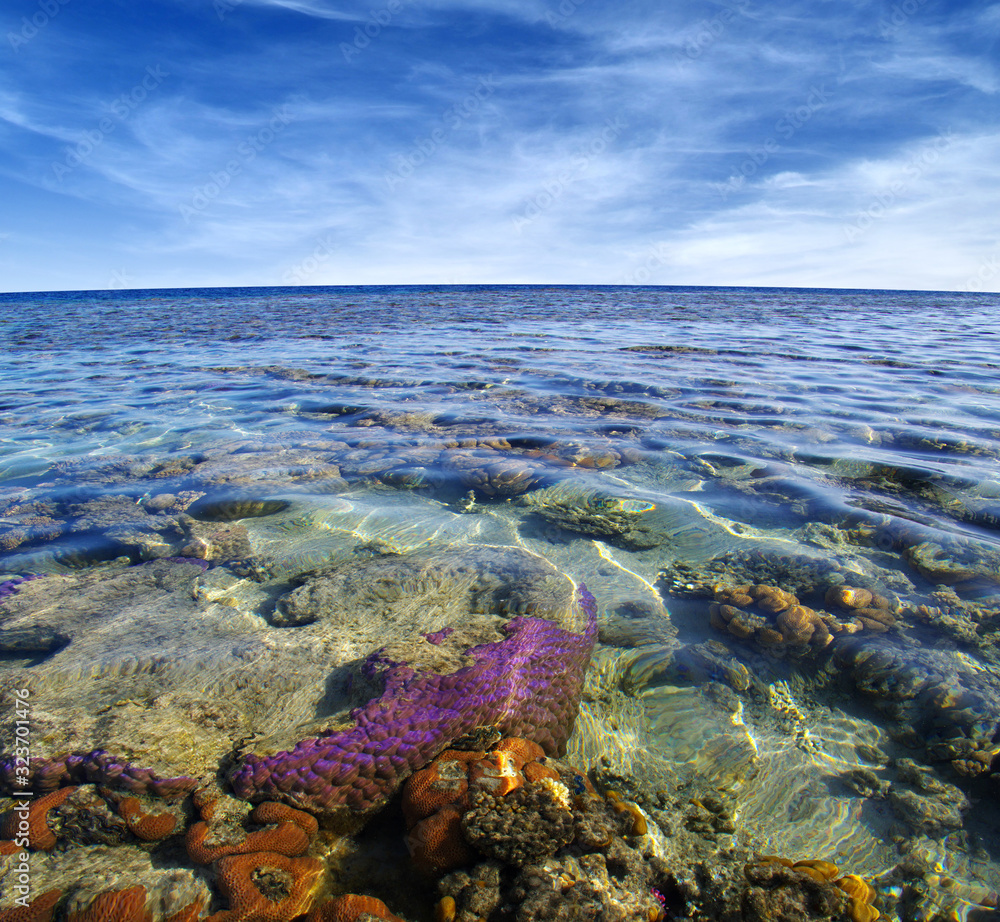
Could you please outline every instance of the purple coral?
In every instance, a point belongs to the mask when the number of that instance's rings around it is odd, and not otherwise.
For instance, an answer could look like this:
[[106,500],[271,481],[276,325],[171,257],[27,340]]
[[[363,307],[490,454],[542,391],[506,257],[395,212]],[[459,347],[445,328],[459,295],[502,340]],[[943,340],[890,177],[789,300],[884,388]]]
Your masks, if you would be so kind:
[[17,576],[5,581],[0,582],[0,599],[17,593],[23,583],[40,578],[42,574],[29,574],[22,576]]
[[[384,804],[407,776],[430,761],[452,741],[479,726],[494,726],[504,734],[532,739],[553,755],[562,755],[576,716],[586,670],[597,637],[596,601],[582,585],[578,600],[587,617],[587,627],[581,635],[563,630],[551,621],[520,616],[507,623],[505,640],[481,645],[466,651],[476,662],[449,675],[418,673],[406,665],[389,663],[384,694],[352,712],[355,728],[303,741],[293,749],[270,756],[248,755],[229,777],[236,795],[253,800],[276,799],[328,816],[362,814]],[[376,654],[365,664],[369,673],[387,662]]]
[[163,797],[171,797],[194,790],[198,785],[197,780],[185,776],[165,779],[157,776],[154,772],[126,763],[103,750],[95,750],[88,753],[76,753],[50,759],[32,758],[25,777],[23,761],[11,756],[0,759],[0,791],[6,792],[31,790],[36,794],[46,794],[68,784],[96,783],[124,789],[134,794],[152,794]]
[[440,645],[455,629],[449,626],[434,632],[430,632],[422,633],[422,636],[430,643],[434,645]]

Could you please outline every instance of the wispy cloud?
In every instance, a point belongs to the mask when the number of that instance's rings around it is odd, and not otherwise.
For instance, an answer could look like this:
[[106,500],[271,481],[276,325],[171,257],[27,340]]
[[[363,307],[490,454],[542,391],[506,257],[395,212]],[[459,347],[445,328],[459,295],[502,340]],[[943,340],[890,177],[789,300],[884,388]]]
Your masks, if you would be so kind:
[[[224,0],[222,14],[200,0],[134,9],[106,0],[95,0],[87,10],[70,2],[31,44],[0,58],[0,234],[0,267],[10,288],[101,287],[124,264],[135,285],[478,281],[638,282],[956,288],[981,272],[999,243],[997,67],[985,36],[1000,19],[1000,4],[983,4],[952,14],[931,3],[891,3],[747,0],[614,3],[609,0],[342,0]],[[152,68],[168,76],[141,92]],[[981,283],[1000,290],[1000,273]]]

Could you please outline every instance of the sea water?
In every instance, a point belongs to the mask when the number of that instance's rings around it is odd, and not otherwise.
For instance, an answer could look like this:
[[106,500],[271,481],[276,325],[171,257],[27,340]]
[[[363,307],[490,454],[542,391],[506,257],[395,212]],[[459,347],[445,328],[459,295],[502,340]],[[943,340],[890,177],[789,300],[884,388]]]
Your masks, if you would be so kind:
[[[193,557],[276,596],[304,574],[356,554],[509,545],[543,557],[597,596],[603,627],[569,756],[625,774],[649,758],[685,783],[708,782],[731,798],[740,830],[789,858],[824,858],[874,880],[916,850],[951,883],[927,890],[913,917],[981,912],[1000,883],[1000,841],[994,835],[1000,686],[1000,296],[975,294],[787,289],[474,286],[207,289],[0,295],[0,580],[134,567],[162,557]],[[717,587],[771,584],[850,628],[826,643],[775,644],[710,616]],[[934,802],[933,778],[965,800],[942,825],[914,816],[892,792],[907,758],[926,773],[916,795]],[[826,599],[837,586],[865,587],[890,601],[887,629],[870,630]],[[0,686],[45,662],[12,642],[2,647]],[[226,523],[228,545],[214,549],[177,523],[184,517]],[[247,618],[266,616],[260,595],[236,587],[225,604]],[[877,682],[866,663],[873,650],[896,658]],[[705,706],[707,687],[729,689],[729,710]],[[617,737],[598,702],[617,694]],[[13,751],[13,721],[0,720],[0,751]],[[892,691],[905,678],[920,692],[914,701]]]

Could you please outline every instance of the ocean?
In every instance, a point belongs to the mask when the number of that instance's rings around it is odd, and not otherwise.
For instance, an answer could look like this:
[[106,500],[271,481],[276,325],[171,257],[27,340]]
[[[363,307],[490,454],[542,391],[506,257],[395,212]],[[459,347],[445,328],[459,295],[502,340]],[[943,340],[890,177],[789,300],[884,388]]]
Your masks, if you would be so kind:
[[[883,916],[902,919],[995,919],[1000,877],[997,792],[1000,770],[1000,295],[970,293],[665,287],[411,286],[154,290],[0,294],[0,702],[0,752],[9,756],[27,739],[33,760],[102,749],[167,775],[213,778],[227,797],[225,766],[249,751],[275,752],[349,724],[348,711],[381,692],[360,679],[359,663],[388,644],[417,646],[429,632],[563,612],[566,589],[585,585],[597,601],[599,633],[564,759],[602,788],[614,782],[653,828],[646,850],[669,849],[695,802],[715,816],[702,860],[725,862],[726,849],[829,863],[870,883]],[[163,846],[85,834],[67,818],[56,849],[32,851],[35,894],[60,886],[98,849],[108,873],[167,894],[157,873],[194,874],[180,889],[225,907],[213,880],[197,879],[176,835]],[[385,900],[407,919],[430,918],[430,897],[418,887],[405,899],[356,861],[341,877]],[[15,873],[0,869],[0,908],[14,906]],[[309,853],[330,862],[344,848],[327,841]],[[662,919],[694,913],[666,896]],[[153,917],[177,904],[161,894]]]

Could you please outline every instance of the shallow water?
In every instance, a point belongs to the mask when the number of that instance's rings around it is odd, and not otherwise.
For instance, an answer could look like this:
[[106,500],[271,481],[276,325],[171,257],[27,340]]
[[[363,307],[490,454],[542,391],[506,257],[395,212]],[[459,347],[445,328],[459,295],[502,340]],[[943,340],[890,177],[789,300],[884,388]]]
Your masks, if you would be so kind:
[[[646,762],[680,783],[709,783],[731,796],[741,831],[780,855],[831,859],[849,871],[876,879],[916,852],[955,881],[930,885],[891,916],[972,918],[1000,885],[1000,844],[993,832],[1000,708],[1000,300],[990,295],[895,292],[668,288],[410,287],[153,291],[0,296],[0,580],[27,574],[79,574],[163,558],[196,557],[212,562],[197,590],[203,603],[251,637],[295,578],[315,568],[369,555],[482,545],[525,548],[593,590],[602,612],[602,632],[569,756],[627,774]],[[711,586],[775,585],[846,624],[853,617],[823,600],[827,588],[865,587],[892,600],[891,626],[836,633],[830,643],[775,644],[710,625]],[[36,646],[7,643],[0,666],[4,687],[48,666]],[[900,791],[935,804],[965,796],[956,825],[915,818]],[[94,645],[59,652],[60,676],[94,675]],[[148,669],[125,642],[101,668],[123,676]],[[194,621],[188,641],[209,673],[220,660]],[[929,772],[922,786],[907,780],[906,758]],[[184,660],[184,641],[158,654],[163,664]],[[893,690],[905,680],[917,690],[909,698]]]

